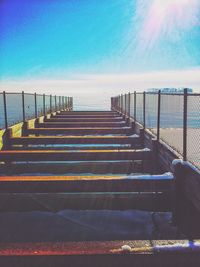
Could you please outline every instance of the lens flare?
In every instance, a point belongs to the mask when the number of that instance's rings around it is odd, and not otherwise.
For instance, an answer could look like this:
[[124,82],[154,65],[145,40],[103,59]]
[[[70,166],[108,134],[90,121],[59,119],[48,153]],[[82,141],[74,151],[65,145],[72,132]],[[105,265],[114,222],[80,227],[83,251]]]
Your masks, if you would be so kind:
[[144,0],[138,0],[139,7],[144,5],[148,6],[148,10],[144,15],[144,19],[140,36],[139,35],[140,42],[140,46],[144,48],[152,48],[161,37],[167,38],[171,40],[176,40],[183,31],[188,30],[198,24],[198,15],[200,8],[200,0],[151,0],[150,4]]

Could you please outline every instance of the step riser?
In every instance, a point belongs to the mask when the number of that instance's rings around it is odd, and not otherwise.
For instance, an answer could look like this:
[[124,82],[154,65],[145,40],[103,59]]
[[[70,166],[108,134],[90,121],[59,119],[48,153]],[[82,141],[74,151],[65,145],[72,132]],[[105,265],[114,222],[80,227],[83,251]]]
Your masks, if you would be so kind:
[[93,114],[89,115],[88,114],[82,115],[68,115],[62,114],[64,115],[57,114],[56,117],[61,118],[87,118],[100,119],[98,118],[103,119],[109,118],[112,119],[117,119],[122,117],[119,115],[100,115],[102,114],[91,115]]
[[31,164],[32,163],[22,164],[14,164],[10,163],[10,164],[1,166],[1,174],[11,175],[16,174],[24,174],[30,173],[31,175],[39,173],[50,174],[65,174],[70,173],[79,174],[83,173],[100,174],[105,174],[109,173],[114,174],[129,174],[134,172],[137,173],[152,173],[152,165],[150,161],[146,160],[147,161],[131,161],[125,162],[127,161],[117,162],[81,162],[77,163],[67,162],[62,164],[54,163],[49,163],[51,164],[45,163],[41,164],[37,163]]
[[133,129],[129,128],[109,128],[111,129],[105,128],[99,129],[95,128],[87,129],[83,128],[79,129],[78,128],[74,129],[70,128],[67,129],[63,128],[47,128],[49,129],[41,128],[36,128],[32,129],[28,129],[26,130],[26,134],[31,135],[29,134],[44,135],[54,135],[58,134],[69,135],[90,135],[97,134],[102,135],[100,134],[109,135],[116,134],[129,135],[133,134]]
[[53,122],[46,122],[44,123],[39,123],[35,126],[38,128],[66,128],[73,127],[71,128],[90,127],[125,127],[126,125],[126,123],[125,122],[121,123],[116,123],[118,122],[112,123],[113,122],[103,123],[94,123],[96,122],[89,123],[83,122],[85,123],[71,123]]
[[47,146],[14,146],[9,149],[12,150],[19,150],[17,151],[24,150],[43,150],[41,151],[48,150],[55,150],[59,151],[68,150],[76,150],[74,151],[81,150],[103,150],[101,149],[105,150],[120,149],[140,149],[142,148],[141,145],[135,145],[134,147],[129,145],[130,146],[122,146],[116,147],[110,146],[100,146],[102,147],[96,146],[72,146],[68,147],[60,146],[51,146],[53,147]]
[[[93,176],[89,177],[76,176],[72,178],[74,180],[68,180],[68,176],[64,177],[40,176],[41,177],[36,176],[34,181],[27,181],[19,180],[24,177],[13,177],[11,181],[5,181],[7,177],[0,177],[0,193],[70,193],[93,192],[156,192],[171,191],[173,183],[172,180],[162,180],[157,178],[147,179],[137,178],[139,179],[130,179],[124,178],[127,176],[122,176],[122,178],[115,179],[115,176],[107,176],[103,178]],[[33,179],[34,177],[24,176],[28,179]],[[59,178],[66,179],[65,181],[59,180]],[[45,179],[45,181],[37,181],[40,179]]]
[[43,138],[37,137],[27,137],[11,138],[10,141],[11,145],[35,144],[129,144],[136,145],[140,143],[140,138],[138,137],[119,137],[114,137],[76,137],[71,138],[63,137],[50,137],[52,138],[46,137],[41,137]]
[[151,158],[153,152],[149,151],[121,152],[120,151],[116,152],[104,151],[106,152],[98,151],[92,152],[88,150],[87,152],[83,151],[78,152],[68,151],[33,151],[16,151],[10,152],[4,151],[0,152],[0,160],[5,162],[8,161],[89,161],[93,160],[97,161],[110,160],[147,160]]
[[46,117],[44,120],[46,122],[76,122],[119,122],[123,121],[123,118],[122,117],[112,118],[105,118],[107,119],[103,118],[64,118],[60,116],[54,116],[52,117],[47,119]]
[[169,192],[161,194],[142,193],[138,194],[130,193],[110,193],[94,194],[88,193],[61,194],[57,193],[37,195],[31,194],[16,194],[14,195],[10,194],[6,194],[0,195],[0,203],[6,203],[6,207],[1,205],[0,206],[0,212],[17,211],[31,211],[36,210],[53,212],[61,210],[69,209],[78,210],[123,210],[134,209],[150,211],[158,211],[163,212],[172,210],[172,203],[171,198]]
[[56,114],[65,115],[98,115],[96,116],[100,115],[105,116],[103,115],[107,116],[108,115],[113,116],[120,115],[116,112],[115,112],[107,111],[109,112],[99,111],[72,111],[70,112],[66,111],[62,111]]

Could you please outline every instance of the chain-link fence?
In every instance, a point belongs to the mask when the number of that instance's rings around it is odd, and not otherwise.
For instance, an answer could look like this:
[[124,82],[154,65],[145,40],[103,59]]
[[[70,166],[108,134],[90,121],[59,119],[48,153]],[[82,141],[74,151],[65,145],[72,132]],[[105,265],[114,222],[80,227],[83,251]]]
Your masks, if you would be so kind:
[[183,117],[184,99],[184,95],[161,94],[160,111],[160,139],[162,140],[169,145],[176,151],[181,155],[183,155]]
[[190,161],[196,166],[200,168],[200,94],[198,95],[188,95],[187,102],[188,100],[187,107],[187,153],[187,157],[189,161]]
[[[196,167],[200,168],[200,94],[190,94],[186,88],[183,93],[160,93],[162,92],[152,93],[148,92],[127,94],[123,96],[119,96],[112,98],[112,104],[119,103],[119,106],[112,107],[125,115],[129,114],[130,117],[141,124],[145,128],[146,128],[156,135],[158,141],[162,140],[164,142],[176,151],[184,160],[188,160],[193,163]],[[123,99],[127,99],[126,104]],[[120,99],[117,101],[114,99]],[[123,109],[121,106],[123,103]]]
[[40,116],[48,114],[48,113],[65,109],[72,110],[73,101],[71,97],[60,96],[56,96],[35,94],[30,94],[22,92],[23,93],[12,93],[0,92],[0,129],[6,128],[17,123]]

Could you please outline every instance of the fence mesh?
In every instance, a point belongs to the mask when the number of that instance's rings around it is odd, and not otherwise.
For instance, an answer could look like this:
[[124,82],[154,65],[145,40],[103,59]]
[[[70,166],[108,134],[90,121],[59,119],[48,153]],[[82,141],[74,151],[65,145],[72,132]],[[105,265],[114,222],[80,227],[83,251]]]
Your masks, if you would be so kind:
[[25,112],[25,117],[27,120],[35,117],[35,96],[32,94],[24,94],[24,98]]
[[123,95],[122,98],[122,109],[123,107],[122,112],[125,113],[125,95]]
[[188,102],[187,129],[187,156],[188,160],[192,162],[193,164],[199,168],[200,168],[200,95],[188,95]]
[[137,93],[136,96],[136,121],[137,121],[142,124],[143,124],[143,93]]
[[45,98],[45,114],[49,113],[50,111],[50,95],[46,95]]
[[157,124],[158,102],[158,94],[152,94],[148,93],[150,94],[146,94],[145,111],[146,116],[145,117],[146,123],[146,127],[148,128],[155,133],[157,132]]
[[183,95],[161,94],[161,103],[160,124],[160,138],[173,148],[176,151],[182,155],[183,153],[183,107],[184,99]]
[[23,121],[23,117],[22,102],[22,94],[20,93],[6,93],[6,100],[7,112],[8,126],[13,125],[19,122]]
[[134,118],[134,94],[132,94],[134,93],[130,94],[130,117],[133,118]]
[[44,112],[43,107],[43,95],[37,95],[37,116],[40,116],[44,114],[44,113],[43,110]]

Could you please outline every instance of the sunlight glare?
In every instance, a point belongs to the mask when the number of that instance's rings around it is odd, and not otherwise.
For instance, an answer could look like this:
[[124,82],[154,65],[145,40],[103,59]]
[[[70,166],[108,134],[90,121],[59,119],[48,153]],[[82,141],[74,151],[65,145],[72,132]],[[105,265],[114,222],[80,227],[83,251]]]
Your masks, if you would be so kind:
[[[186,30],[188,30],[198,24],[198,13],[200,9],[200,0],[151,0],[151,2],[146,13],[144,15],[144,19],[142,28],[140,36],[140,45],[142,49],[152,48],[162,37],[172,41],[176,39]],[[141,4],[148,3],[144,0],[138,0],[138,3]]]

